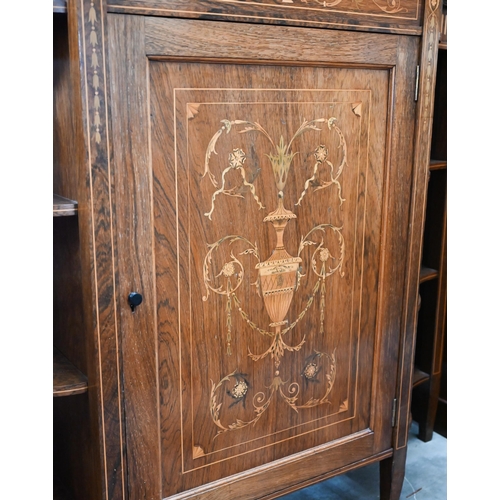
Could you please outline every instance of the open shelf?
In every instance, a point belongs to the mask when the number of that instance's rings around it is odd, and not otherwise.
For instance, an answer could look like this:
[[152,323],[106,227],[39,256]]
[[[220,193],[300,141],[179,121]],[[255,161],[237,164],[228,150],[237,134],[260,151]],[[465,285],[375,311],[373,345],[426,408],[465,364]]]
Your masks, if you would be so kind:
[[[419,310],[416,336],[412,399],[411,408],[412,418],[419,425],[418,437],[425,442],[431,440],[438,420],[442,434],[446,435],[446,394],[441,394],[446,387],[446,335],[447,245],[446,233],[447,221],[447,61],[446,38],[446,0],[443,0],[444,14],[438,53],[430,158],[428,169],[428,181],[422,253],[422,262],[429,267],[421,266],[419,296],[421,306]],[[438,408],[444,408],[443,416],[437,417]]]
[[53,194],[53,217],[66,216],[72,216],[77,213],[78,205],[76,201],[68,199],[57,194]]
[[58,350],[54,347],[53,352],[53,396],[56,397],[67,396],[85,393],[88,389],[88,384],[87,377],[83,374]]
[[447,167],[447,161],[445,160],[432,160],[431,158],[429,166],[429,170],[434,171],[432,170],[437,170],[446,169]]
[[56,13],[66,13],[67,11],[67,0],[53,0],[53,12]]
[[423,266],[422,266],[420,270],[420,274],[419,281],[421,283],[428,281],[429,281],[438,277],[438,271],[434,269]]
[[446,50],[447,48],[447,0],[443,0],[442,15],[441,21],[440,38],[438,46],[439,49]]
[[413,387],[415,387],[425,382],[430,379],[430,378],[429,374],[415,367],[414,369],[413,378]]

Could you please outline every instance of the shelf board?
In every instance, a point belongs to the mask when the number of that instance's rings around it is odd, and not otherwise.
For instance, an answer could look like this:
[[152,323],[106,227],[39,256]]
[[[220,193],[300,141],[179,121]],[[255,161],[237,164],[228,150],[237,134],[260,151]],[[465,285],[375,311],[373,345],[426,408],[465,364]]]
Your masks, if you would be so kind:
[[439,42],[438,47],[438,48],[443,50],[447,50],[447,42]]
[[413,387],[415,387],[421,384],[430,379],[430,375],[422,371],[417,368],[414,368],[413,379]]
[[53,12],[56,13],[66,13],[67,11],[67,0],[53,0]]
[[429,166],[429,170],[434,171],[432,170],[437,170],[446,169],[447,167],[447,161],[445,160],[432,160],[431,158]]
[[80,394],[87,392],[88,386],[87,377],[80,372],[62,353],[55,348],[53,350],[53,397],[59,397]]
[[78,205],[76,201],[68,199],[57,194],[53,194],[53,217],[66,216],[72,216],[77,213]]
[[423,266],[422,266],[420,270],[419,284],[420,283],[422,283],[437,278],[439,274],[437,270]]

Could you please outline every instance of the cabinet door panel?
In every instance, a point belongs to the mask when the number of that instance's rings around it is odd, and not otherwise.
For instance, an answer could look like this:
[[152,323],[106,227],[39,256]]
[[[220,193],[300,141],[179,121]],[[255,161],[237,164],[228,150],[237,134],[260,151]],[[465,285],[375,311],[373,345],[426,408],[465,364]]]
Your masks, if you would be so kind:
[[[170,52],[147,54],[152,38],[164,39],[180,21],[154,20],[154,30],[141,18],[110,16],[110,46],[113,53],[110,81],[118,97],[112,106],[118,237],[122,293],[133,289],[144,294],[144,302],[134,313],[122,308],[123,379],[127,420],[127,447],[144,460],[129,464],[134,499],[146,494],[165,497],[219,480],[203,493],[207,498],[256,497],[245,481],[266,465],[278,475],[293,472],[296,483],[390,449],[392,399],[395,393],[399,331],[389,296],[404,280],[403,266],[393,263],[397,227],[403,228],[408,206],[400,201],[400,212],[393,211],[388,197],[397,169],[392,165],[397,157],[400,176],[410,171],[411,126],[404,125],[394,134],[393,125],[403,111],[413,113],[409,83],[395,77],[399,48],[388,37],[381,64],[371,51],[356,51],[338,36],[334,50],[311,52],[299,66],[290,55],[284,60],[257,60],[254,47],[240,47],[241,59],[230,61],[211,49],[210,37],[198,59],[193,28],[206,29],[203,22],[185,21],[185,35]],[[311,32],[291,29],[283,43],[291,55]],[[314,447],[330,459],[327,464],[313,463],[307,453]],[[217,24],[217,47],[224,32],[231,46],[231,25]],[[278,477],[270,475],[259,484],[261,493],[272,490]],[[272,28],[260,43],[269,53],[275,45]],[[358,46],[369,45],[360,33]],[[297,465],[302,455],[306,468]]]
[[[157,268],[178,266],[179,319],[177,327],[183,385],[183,442],[184,470],[189,470],[222,460],[236,461],[237,456],[292,438],[286,449],[295,450],[296,442],[320,444],[369,427],[371,370],[358,370],[359,347],[363,345],[363,364],[373,365],[375,308],[362,307],[377,284],[379,258],[381,181],[373,175],[367,176],[368,161],[383,164],[387,99],[387,70],[362,76],[378,94],[373,114],[383,117],[369,130],[371,91],[357,91],[359,82],[349,78],[350,70],[243,66],[233,65],[155,62],[151,64],[151,128],[157,131],[152,142],[156,234],[169,234],[166,226],[175,222],[179,231],[176,261],[169,260],[169,242],[163,237],[155,247]],[[309,91],[313,78],[342,82],[347,90]],[[174,138],[169,162],[160,160],[166,137]],[[195,86],[199,74],[208,90],[178,88],[181,84]],[[174,215],[165,205],[177,195],[179,201]],[[376,250],[364,255],[363,242],[367,236],[374,240],[367,243]],[[177,182],[170,184],[163,172],[174,169]],[[235,90],[217,89],[222,76]],[[165,307],[157,312],[161,323],[170,312]],[[369,139],[381,143],[369,156]],[[284,88],[264,90],[278,81]],[[368,206],[366,177],[371,186]],[[276,458],[274,449],[266,451],[271,459]],[[162,86],[164,75],[172,87]],[[364,387],[356,399],[356,387]],[[307,439],[292,439],[309,433]],[[365,281],[365,298],[360,288]],[[156,284],[163,289],[159,276]]]

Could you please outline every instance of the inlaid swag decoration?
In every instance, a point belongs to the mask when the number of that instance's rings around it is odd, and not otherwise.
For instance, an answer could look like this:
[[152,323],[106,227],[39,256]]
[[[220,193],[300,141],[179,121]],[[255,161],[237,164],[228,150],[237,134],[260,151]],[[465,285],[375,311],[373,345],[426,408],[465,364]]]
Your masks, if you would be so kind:
[[[355,9],[359,9],[364,6],[365,0],[281,0],[285,4],[298,4],[319,5],[326,8],[329,7],[334,7],[343,4],[351,4]],[[391,14],[401,12],[407,12],[408,9],[403,8],[401,5],[401,0],[388,0],[384,1],[376,0],[371,0],[372,5],[373,4],[382,11]]]
[[[366,9],[367,5],[372,6],[379,11],[389,14],[394,14],[402,12],[407,13],[409,9],[403,5],[408,3],[401,0],[261,0],[257,2],[254,0],[252,3],[275,5],[279,5],[283,7],[296,8],[312,8],[330,10],[336,7],[338,8],[351,9],[354,11],[362,11]],[[236,1],[243,2],[247,0],[216,0],[221,3],[235,3]]]
[[[239,314],[250,330],[269,339],[269,348],[262,353],[253,353],[248,348],[248,355],[255,363],[268,358],[274,363],[274,377],[267,388],[267,394],[263,391],[257,392],[252,399],[254,418],[246,421],[238,420],[229,424],[223,424],[221,418],[222,396],[229,395],[234,401],[230,406],[239,403],[245,404],[250,383],[246,375],[235,370],[216,383],[212,382],[210,405],[210,416],[219,429],[216,435],[255,424],[269,407],[276,393],[295,411],[329,403],[328,397],[334,385],[336,370],[335,353],[314,351],[306,360],[301,374],[306,383],[319,383],[318,374],[321,366],[326,368],[324,396],[299,403],[300,388],[297,382],[283,381],[280,375],[280,362],[287,352],[297,352],[307,343],[306,334],[297,345],[288,345],[285,335],[296,327],[308,313],[314,301],[319,300],[318,334],[324,334],[327,280],[337,273],[343,278],[342,266],[344,261],[345,245],[342,228],[326,223],[314,226],[301,239],[295,254],[291,255],[284,246],[283,233],[289,221],[298,217],[284,206],[284,192],[293,160],[299,152],[293,150],[294,141],[303,134],[322,131],[324,127],[337,136],[341,151],[339,165],[330,162],[327,144],[318,144],[314,151],[314,164],[295,205],[300,205],[306,196],[313,196],[316,191],[335,186],[338,194],[339,209],[343,204],[342,189],[339,179],[347,163],[347,148],[345,138],[334,117],[305,120],[287,143],[282,135],[276,142],[259,123],[242,120],[221,120],[222,125],[209,142],[205,157],[204,177],[214,186],[210,208],[204,215],[211,220],[221,196],[242,197],[242,191],[248,190],[259,210],[266,210],[254,184],[255,177],[246,164],[246,152],[240,148],[233,149],[218,180],[211,168],[211,160],[219,138],[223,133],[264,134],[270,145],[270,151],[266,156],[275,180],[277,207],[262,220],[273,224],[276,236],[276,246],[268,260],[262,260],[257,244],[240,235],[227,235],[208,245],[208,250],[203,263],[203,277],[206,292],[202,300],[208,301],[212,293],[225,298],[227,355],[231,355],[233,314]],[[258,276],[253,285],[257,293],[263,300],[270,322],[268,326],[259,325],[250,317],[238,295],[239,288],[246,279],[247,271],[242,262],[241,255],[253,255]],[[304,266],[310,266],[316,279],[304,308],[290,324],[286,318],[295,293],[305,275]],[[237,172],[241,184],[228,188],[226,178],[230,172]],[[336,253],[325,244],[327,233],[339,242]],[[314,248],[309,262],[305,261],[304,250],[308,247]],[[326,168],[329,180],[320,180],[318,174]],[[215,269],[214,260],[220,261],[220,255],[224,263],[220,269]],[[235,242],[246,247],[243,251],[235,252]]]

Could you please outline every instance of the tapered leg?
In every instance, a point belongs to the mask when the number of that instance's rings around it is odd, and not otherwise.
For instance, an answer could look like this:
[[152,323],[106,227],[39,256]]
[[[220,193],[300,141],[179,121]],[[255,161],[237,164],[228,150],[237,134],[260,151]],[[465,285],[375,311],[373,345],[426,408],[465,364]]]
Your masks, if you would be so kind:
[[383,460],[380,463],[380,500],[399,500],[402,490],[405,473],[405,465],[406,461],[407,447],[405,447],[395,451],[393,456]]
[[422,441],[427,442],[431,440],[433,436],[434,427],[436,416],[439,398],[440,383],[442,374],[432,375],[430,382],[426,411],[422,422],[419,422],[419,432],[418,436]]

